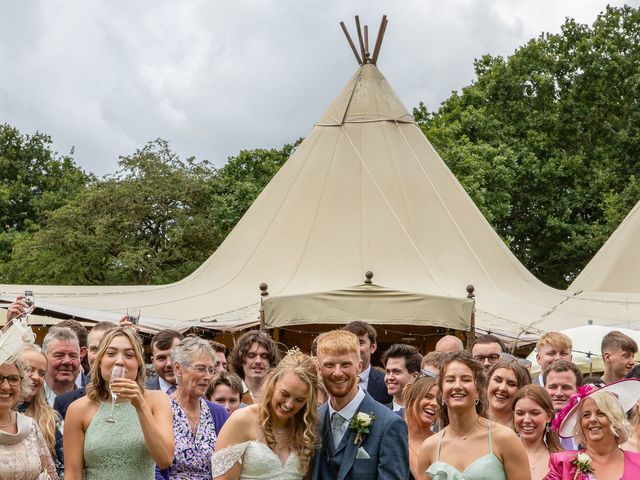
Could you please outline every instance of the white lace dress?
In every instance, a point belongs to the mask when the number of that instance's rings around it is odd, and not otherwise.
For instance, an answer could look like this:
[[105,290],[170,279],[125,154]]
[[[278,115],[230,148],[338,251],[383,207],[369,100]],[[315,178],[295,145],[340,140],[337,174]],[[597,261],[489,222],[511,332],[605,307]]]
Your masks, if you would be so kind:
[[240,444],[232,445],[212,454],[212,470],[214,479],[224,474],[237,463],[242,464],[240,480],[301,480],[304,476],[301,470],[301,464],[297,455],[292,452],[284,464],[276,454],[265,444],[259,441],[252,440]]

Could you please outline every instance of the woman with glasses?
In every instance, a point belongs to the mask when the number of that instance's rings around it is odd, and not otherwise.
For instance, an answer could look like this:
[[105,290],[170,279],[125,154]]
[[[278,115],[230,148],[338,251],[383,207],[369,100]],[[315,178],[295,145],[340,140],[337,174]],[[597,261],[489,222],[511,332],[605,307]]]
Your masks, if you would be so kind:
[[216,352],[207,341],[196,337],[188,337],[172,348],[170,356],[177,382],[176,391],[169,397],[173,416],[173,432],[175,439],[175,446],[173,463],[169,468],[156,472],[156,479],[163,478],[169,480],[211,480],[212,476],[211,458],[215,448],[218,433],[228,417],[225,407],[206,401],[206,394],[215,373]]
[[23,391],[23,383],[27,384],[31,382],[25,372],[17,362],[0,364],[0,479],[5,480],[35,480],[39,478],[58,478],[49,448],[37,423],[31,418],[15,411],[14,407],[20,402]]

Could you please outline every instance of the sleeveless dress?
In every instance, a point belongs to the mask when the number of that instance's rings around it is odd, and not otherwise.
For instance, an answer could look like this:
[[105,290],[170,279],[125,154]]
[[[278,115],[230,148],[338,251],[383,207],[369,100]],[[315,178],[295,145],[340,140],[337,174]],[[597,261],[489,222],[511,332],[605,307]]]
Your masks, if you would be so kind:
[[86,431],[84,441],[84,480],[105,480],[122,479],[153,480],[155,475],[155,464],[148,451],[136,411],[129,401],[116,404],[114,417],[117,423],[108,423],[105,419],[110,415],[111,404],[106,402],[100,402],[99,408]]
[[302,480],[304,475],[301,470],[302,466],[298,457],[293,451],[283,465],[280,459],[266,444],[256,440],[252,440],[240,444],[232,445],[212,454],[212,468],[213,478],[223,475],[238,462],[242,464],[240,480]]
[[432,480],[484,480],[488,479],[495,480],[506,480],[503,463],[494,455],[492,447],[491,425],[489,422],[488,431],[488,435],[489,453],[477,459],[466,467],[462,472],[447,463],[439,461],[442,440],[447,430],[445,430],[439,440],[436,462],[430,465],[426,472]]

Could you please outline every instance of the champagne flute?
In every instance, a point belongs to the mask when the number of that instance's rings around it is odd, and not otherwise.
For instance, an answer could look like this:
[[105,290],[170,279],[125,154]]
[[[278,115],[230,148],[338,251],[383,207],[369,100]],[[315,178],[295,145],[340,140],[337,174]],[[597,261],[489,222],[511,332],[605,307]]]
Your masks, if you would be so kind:
[[29,290],[25,290],[24,293],[24,300],[27,305],[27,309],[25,311],[22,316],[26,317],[28,319],[29,315],[33,312],[35,303],[34,300],[34,296],[33,291]]
[[127,313],[128,321],[132,323],[132,325],[136,326],[140,323],[139,322],[141,311],[140,309],[132,308],[127,308]]
[[111,423],[116,423],[114,416],[115,409],[115,405],[118,395],[118,394],[113,392],[113,384],[116,379],[123,378],[125,377],[125,371],[124,367],[116,365],[112,368],[110,379],[110,389],[112,400],[110,414],[108,418],[106,418],[106,422]]

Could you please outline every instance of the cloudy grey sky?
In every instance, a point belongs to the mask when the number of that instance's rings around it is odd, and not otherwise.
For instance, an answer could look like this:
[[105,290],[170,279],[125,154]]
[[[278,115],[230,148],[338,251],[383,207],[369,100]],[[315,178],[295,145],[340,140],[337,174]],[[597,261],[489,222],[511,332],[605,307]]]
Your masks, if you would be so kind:
[[[116,172],[118,155],[129,155],[155,137],[165,138],[179,155],[208,159],[219,166],[242,149],[279,147],[305,135],[355,71],[357,65],[340,29],[339,20],[344,20],[353,32],[353,15],[358,14],[375,34],[382,14],[388,14],[389,22],[378,65],[409,110],[422,100],[433,110],[454,91],[473,81],[473,60],[486,53],[507,56],[526,41],[544,31],[557,32],[567,16],[589,25],[608,2],[587,0],[348,0],[199,0],[111,0],[3,1],[0,11],[0,123],[8,123],[26,133],[39,131],[52,135],[57,152],[68,153],[75,146],[75,160],[84,168],[99,175]],[[608,3],[638,5],[640,0]]]

